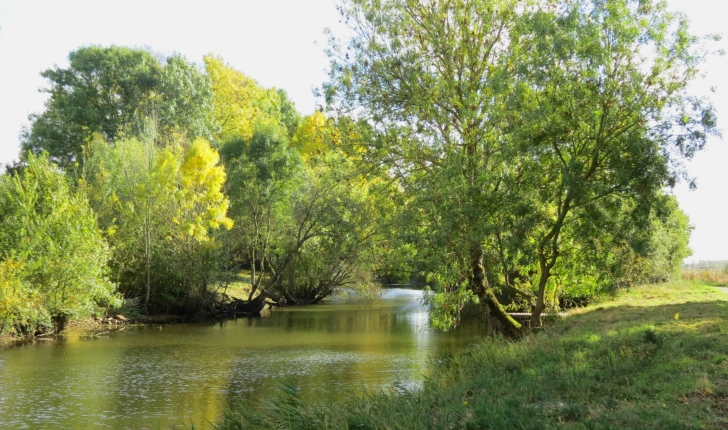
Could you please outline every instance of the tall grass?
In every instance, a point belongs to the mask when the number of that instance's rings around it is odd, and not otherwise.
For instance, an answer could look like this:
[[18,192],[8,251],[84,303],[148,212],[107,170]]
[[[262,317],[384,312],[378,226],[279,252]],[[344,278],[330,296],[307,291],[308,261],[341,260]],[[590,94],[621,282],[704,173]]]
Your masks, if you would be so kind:
[[497,338],[487,339],[463,353],[441,359],[421,390],[411,391],[396,387],[382,392],[347,398],[335,404],[317,404],[310,399],[302,399],[293,387],[284,387],[279,396],[260,408],[241,406],[227,411],[214,428],[221,429],[453,429],[546,429],[551,428],[584,429],[659,429],[728,428],[728,294],[709,287],[684,282],[635,289],[610,302],[575,311],[551,329],[515,342]]
[[718,286],[728,286],[728,272],[724,269],[683,269],[682,274],[682,279],[692,281],[697,281],[712,284]]

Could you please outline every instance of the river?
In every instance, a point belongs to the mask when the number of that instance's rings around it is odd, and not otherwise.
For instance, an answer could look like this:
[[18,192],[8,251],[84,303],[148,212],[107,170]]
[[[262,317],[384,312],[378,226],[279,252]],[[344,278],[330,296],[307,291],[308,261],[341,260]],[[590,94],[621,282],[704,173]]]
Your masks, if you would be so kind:
[[428,371],[430,360],[441,354],[458,351],[482,336],[478,324],[464,325],[450,332],[438,332],[428,327],[427,312],[420,302],[421,291],[391,288],[384,292],[380,301],[372,306],[331,302],[313,306],[276,309],[268,317],[231,320],[220,323],[130,327],[96,336],[80,333],[63,336],[57,339],[0,348],[0,428],[25,429],[168,428],[175,424],[206,428],[208,422],[215,422],[229,403],[266,401],[279,392],[281,384],[288,384],[298,388],[306,402],[327,402],[346,395],[356,395],[368,390],[386,389],[395,385],[417,389]]

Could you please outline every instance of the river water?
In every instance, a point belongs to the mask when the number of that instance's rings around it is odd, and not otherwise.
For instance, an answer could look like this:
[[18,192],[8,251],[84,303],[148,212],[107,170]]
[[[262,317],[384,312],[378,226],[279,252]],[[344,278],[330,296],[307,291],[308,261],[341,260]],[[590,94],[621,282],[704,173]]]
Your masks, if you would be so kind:
[[478,324],[465,325],[444,334],[428,327],[427,312],[420,302],[421,291],[389,288],[375,305],[362,305],[331,302],[313,306],[276,309],[268,317],[232,320],[221,323],[133,327],[96,336],[72,334],[56,339],[0,349],[0,428],[96,429],[101,428],[165,429],[175,424],[206,428],[208,422],[215,422],[229,403],[265,401],[280,392],[281,383],[298,387],[305,402],[328,402],[340,397],[399,385],[410,388],[418,387],[427,373],[431,359],[445,353],[456,352],[482,336]]

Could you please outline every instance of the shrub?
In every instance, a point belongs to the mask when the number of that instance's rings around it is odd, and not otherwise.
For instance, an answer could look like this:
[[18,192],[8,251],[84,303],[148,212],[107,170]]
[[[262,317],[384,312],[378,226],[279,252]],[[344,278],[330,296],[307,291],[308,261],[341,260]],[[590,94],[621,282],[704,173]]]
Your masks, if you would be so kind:
[[101,312],[105,306],[118,303],[115,286],[106,279],[109,250],[97,227],[94,215],[85,196],[72,190],[65,175],[44,155],[36,157],[29,153],[26,166],[15,175],[0,177],[0,322],[4,330],[24,335],[46,330],[53,326],[57,332],[62,330],[69,318],[88,316]]

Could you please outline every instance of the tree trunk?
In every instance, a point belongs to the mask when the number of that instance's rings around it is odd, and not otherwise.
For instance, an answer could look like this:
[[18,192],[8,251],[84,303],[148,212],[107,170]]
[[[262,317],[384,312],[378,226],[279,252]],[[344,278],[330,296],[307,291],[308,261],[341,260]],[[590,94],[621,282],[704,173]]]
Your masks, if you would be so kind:
[[265,292],[261,292],[260,294],[253,299],[248,301],[243,301],[237,299],[233,300],[232,306],[232,310],[235,314],[258,315],[264,308],[267,304],[266,300],[268,296]]
[[248,298],[248,301],[252,300],[255,293],[257,289],[256,280],[256,260],[255,262],[256,256],[255,249],[254,247],[251,251],[251,288]]
[[520,337],[522,326],[510,316],[499,302],[487,280],[484,267],[482,249],[479,247],[474,247],[472,263],[472,271],[471,290],[478,296],[481,306],[485,307],[484,312],[488,317],[489,333],[496,331],[509,338]]
[[567,215],[571,208],[571,203],[573,198],[571,189],[569,189],[563,202],[560,203],[557,219],[552,229],[543,239],[540,243],[538,252],[539,256],[540,275],[537,296],[537,302],[532,311],[531,322],[532,327],[541,327],[541,315],[545,307],[545,291],[552,269],[555,265],[559,254],[558,240]]
[[531,327],[541,327],[542,324],[541,319],[541,315],[545,307],[545,291],[548,280],[551,274],[549,264],[546,260],[546,257],[542,255],[539,259],[540,269],[540,274],[537,294],[536,303],[532,310],[531,321]]
[[541,315],[545,308],[545,285],[548,279],[542,276],[539,281],[539,286],[537,294],[536,303],[532,310],[531,319],[531,327],[541,327],[542,324],[541,319]]
[[150,245],[151,238],[150,235],[149,226],[147,226],[145,233],[145,266],[146,284],[145,303],[144,301],[145,307],[148,303],[150,298],[151,284],[151,265],[150,258],[151,260],[150,252],[151,254]]

